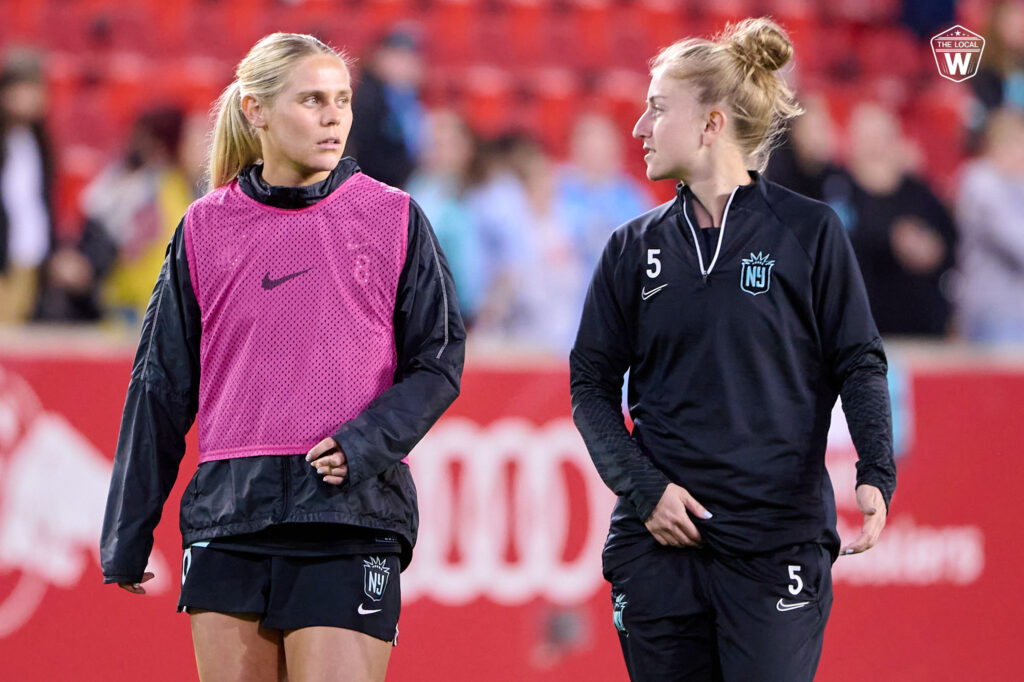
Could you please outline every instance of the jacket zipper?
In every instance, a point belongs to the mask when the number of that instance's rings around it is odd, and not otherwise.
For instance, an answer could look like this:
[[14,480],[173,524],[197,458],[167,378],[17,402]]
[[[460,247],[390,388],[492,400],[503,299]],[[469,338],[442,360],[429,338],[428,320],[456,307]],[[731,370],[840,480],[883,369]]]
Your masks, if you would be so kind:
[[690,229],[697,255],[699,266],[703,281],[706,283],[711,272],[717,262],[722,244],[725,232],[727,218],[731,204],[740,186],[736,186],[733,190],[727,202],[723,215],[721,229],[716,249],[712,259],[705,271],[702,254],[696,232],[686,210],[686,196],[683,192],[683,214]]

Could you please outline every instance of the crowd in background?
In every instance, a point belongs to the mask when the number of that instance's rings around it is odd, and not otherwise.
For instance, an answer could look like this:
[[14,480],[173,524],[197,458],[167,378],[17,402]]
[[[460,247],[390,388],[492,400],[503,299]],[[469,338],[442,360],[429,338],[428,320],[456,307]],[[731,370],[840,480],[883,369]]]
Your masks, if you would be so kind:
[[[417,32],[401,26],[383,36],[358,64],[354,122],[348,149],[368,175],[408,190],[429,217],[450,263],[469,328],[476,340],[564,356],[571,346],[589,277],[607,238],[617,226],[657,204],[653,186],[624,171],[624,154],[641,155],[640,144],[606,114],[582,109],[575,114],[566,158],[553,158],[535,136],[518,128],[482,140],[455,108],[426,108],[418,93],[424,70]],[[922,155],[905,133],[900,115],[882,101],[861,100],[840,127],[824,95],[797,90],[804,110],[769,165],[766,177],[831,205],[843,220],[860,262],[876,321],[883,334],[1024,344],[1024,3],[1013,1],[995,5],[981,73],[961,86],[972,89],[972,108],[964,122],[969,155],[951,196],[939,196],[924,178]],[[169,238],[189,203],[203,192],[202,159],[207,132],[205,116],[169,104],[141,111],[118,154],[78,197],[81,225],[58,239],[54,227],[54,155],[46,134],[46,95],[40,55],[16,49],[4,57],[0,85],[0,323],[69,322],[139,325]],[[637,116],[644,92],[637,92]]]

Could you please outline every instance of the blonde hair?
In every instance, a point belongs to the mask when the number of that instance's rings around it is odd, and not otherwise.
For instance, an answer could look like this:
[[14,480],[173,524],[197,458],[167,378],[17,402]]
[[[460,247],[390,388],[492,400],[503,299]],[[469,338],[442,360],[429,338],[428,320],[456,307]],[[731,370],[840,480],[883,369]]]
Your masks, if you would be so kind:
[[348,60],[343,54],[310,35],[279,32],[267,35],[255,44],[237,66],[233,82],[222,92],[215,106],[215,122],[209,156],[209,188],[213,189],[231,182],[244,167],[262,159],[261,145],[255,130],[243,113],[241,105],[244,95],[251,95],[267,105],[284,89],[291,69],[300,58],[324,54],[336,57],[348,68]]
[[681,40],[662,50],[651,62],[651,73],[663,68],[666,75],[679,79],[692,81],[696,87],[701,104],[725,103],[732,115],[734,139],[750,167],[763,171],[770,155],[789,120],[804,112],[796,102],[792,91],[776,72],[789,61],[793,53],[793,46],[783,29],[769,18],[751,18],[736,24],[727,25],[726,29],[712,40],[693,38]]

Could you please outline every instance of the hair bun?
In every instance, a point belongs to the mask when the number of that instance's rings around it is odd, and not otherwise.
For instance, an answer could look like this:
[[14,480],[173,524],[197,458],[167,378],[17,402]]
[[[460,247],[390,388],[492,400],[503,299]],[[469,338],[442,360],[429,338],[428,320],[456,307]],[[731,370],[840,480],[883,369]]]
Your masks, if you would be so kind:
[[788,62],[793,54],[793,45],[782,28],[772,20],[764,18],[747,19],[728,29],[720,42],[727,44],[739,60],[748,66],[761,68],[771,71],[778,70]]

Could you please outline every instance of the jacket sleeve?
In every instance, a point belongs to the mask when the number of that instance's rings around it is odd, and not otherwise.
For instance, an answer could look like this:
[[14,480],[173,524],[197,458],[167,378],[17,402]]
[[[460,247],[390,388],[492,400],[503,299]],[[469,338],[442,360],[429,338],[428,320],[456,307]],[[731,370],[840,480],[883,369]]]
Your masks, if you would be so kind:
[[570,384],[573,418],[600,476],[612,491],[632,503],[641,519],[649,518],[670,481],[654,464],[626,429],[621,406],[623,378],[630,365],[632,353],[629,340],[633,337],[628,325],[629,316],[617,295],[615,278],[621,250],[619,235],[614,235],[606,247],[593,276],[585,301],[578,333],[570,357]]
[[342,426],[333,436],[345,454],[348,467],[348,485],[354,485],[378,475],[406,456],[458,396],[464,360],[466,336],[449,267],[430,225],[419,206],[410,200],[408,245],[406,259],[397,287],[394,316],[394,329],[398,360],[394,384],[378,396],[363,412]]
[[141,339],[133,365],[120,430],[101,536],[101,563],[105,582],[138,582],[142,578],[153,544],[153,532],[160,519],[163,506],[174,484],[185,449],[185,437],[197,413],[199,383],[200,309],[191,285],[182,221],[174,233],[143,321]]
[[847,235],[837,216],[829,209],[824,233],[820,243],[813,274],[816,314],[829,381],[840,394],[852,439],[858,455],[857,485],[868,484],[878,487],[888,506],[896,486],[890,401],[886,376],[887,362],[882,342],[871,314],[863,279]]

